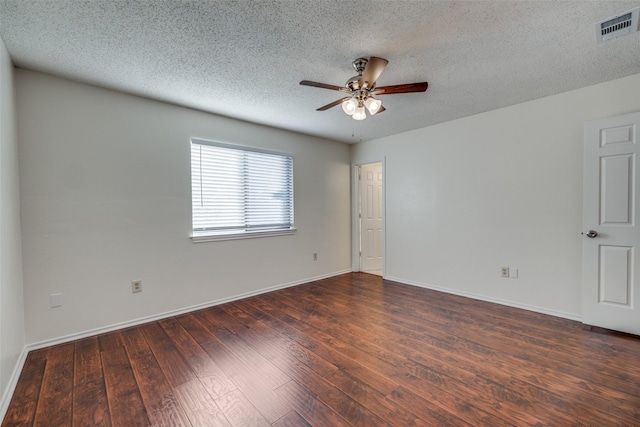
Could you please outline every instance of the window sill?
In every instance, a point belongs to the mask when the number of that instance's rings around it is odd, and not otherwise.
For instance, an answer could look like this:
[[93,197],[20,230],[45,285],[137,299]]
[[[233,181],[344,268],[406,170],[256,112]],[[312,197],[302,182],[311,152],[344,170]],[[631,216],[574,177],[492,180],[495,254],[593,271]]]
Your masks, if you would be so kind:
[[213,241],[217,241],[232,240],[265,237],[288,235],[296,234],[297,228],[287,228],[289,229],[261,231],[254,231],[227,233],[196,232],[193,233],[191,237],[193,243],[197,243]]

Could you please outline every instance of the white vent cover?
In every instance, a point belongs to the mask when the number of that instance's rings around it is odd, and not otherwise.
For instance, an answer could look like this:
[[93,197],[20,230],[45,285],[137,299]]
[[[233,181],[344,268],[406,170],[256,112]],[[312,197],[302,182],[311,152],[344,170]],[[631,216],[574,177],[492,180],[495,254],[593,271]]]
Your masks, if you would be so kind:
[[639,30],[638,22],[639,24],[638,16],[639,17],[640,8],[635,8],[635,9],[597,23],[595,24],[596,38],[597,42],[602,42],[633,33]]

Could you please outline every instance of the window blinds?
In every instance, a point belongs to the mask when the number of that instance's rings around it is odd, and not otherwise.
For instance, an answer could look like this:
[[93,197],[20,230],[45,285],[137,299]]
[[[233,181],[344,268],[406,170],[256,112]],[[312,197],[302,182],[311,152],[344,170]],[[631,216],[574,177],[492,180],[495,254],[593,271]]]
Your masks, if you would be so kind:
[[210,234],[227,234],[288,229],[293,228],[293,158],[288,155],[271,153],[206,141],[192,140],[191,150],[192,198],[192,219],[194,232],[210,232]]

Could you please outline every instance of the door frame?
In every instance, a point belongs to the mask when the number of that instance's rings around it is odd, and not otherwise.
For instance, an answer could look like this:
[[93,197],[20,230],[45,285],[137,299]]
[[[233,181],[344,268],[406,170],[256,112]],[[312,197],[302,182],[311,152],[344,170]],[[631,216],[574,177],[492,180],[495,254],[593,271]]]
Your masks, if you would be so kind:
[[361,224],[359,216],[361,199],[359,180],[358,174],[360,166],[376,163],[382,163],[382,198],[381,202],[382,212],[382,259],[383,278],[386,278],[386,155],[381,158],[375,159],[370,159],[366,161],[360,161],[351,165],[352,199],[351,203],[352,223],[352,272],[361,272]]

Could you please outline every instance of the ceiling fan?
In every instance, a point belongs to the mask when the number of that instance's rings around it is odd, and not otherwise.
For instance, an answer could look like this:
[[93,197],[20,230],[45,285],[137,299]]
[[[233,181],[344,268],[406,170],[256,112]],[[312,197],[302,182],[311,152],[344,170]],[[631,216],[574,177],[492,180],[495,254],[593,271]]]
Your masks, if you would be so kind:
[[376,57],[358,58],[353,61],[353,66],[359,75],[349,78],[344,87],[304,80],[299,85],[309,86],[344,92],[347,96],[317,109],[317,111],[324,111],[341,104],[344,112],[356,120],[362,120],[366,118],[365,108],[373,115],[385,111],[381,101],[373,96],[404,93],[425,92],[428,86],[427,82],[404,84],[376,87],[376,81],[388,63],[386,59]]

